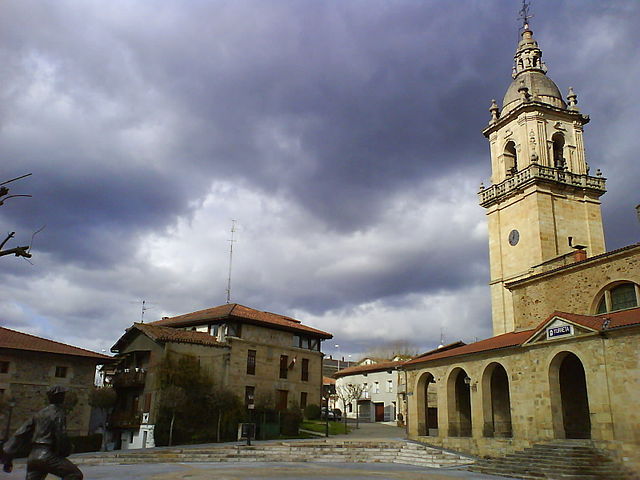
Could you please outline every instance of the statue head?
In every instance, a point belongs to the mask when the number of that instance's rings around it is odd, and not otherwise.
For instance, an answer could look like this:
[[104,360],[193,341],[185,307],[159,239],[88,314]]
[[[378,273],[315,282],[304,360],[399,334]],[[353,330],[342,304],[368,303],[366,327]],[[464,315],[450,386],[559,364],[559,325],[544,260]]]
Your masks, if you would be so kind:
[[66,387],[60,385],[56,385],[51,387],[47,391],[47,397],[50,403],[53,404],[60,405],[64,402],[65,394],[68,390]]

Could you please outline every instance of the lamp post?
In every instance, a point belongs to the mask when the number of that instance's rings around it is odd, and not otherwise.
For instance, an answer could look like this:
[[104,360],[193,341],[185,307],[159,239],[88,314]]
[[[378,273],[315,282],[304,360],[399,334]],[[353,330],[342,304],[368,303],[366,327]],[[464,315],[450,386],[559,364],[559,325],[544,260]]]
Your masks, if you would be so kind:
[[339,344],[335,344],[334,346],[336,349],[337,368],[338,372],[340,369],[340,359],[338,351],[339,347]]
[[328,392],[325,392],[325,396],[323,398],[325,401],[326,408],[325,413],[325,437],[329,437],[329,396]]

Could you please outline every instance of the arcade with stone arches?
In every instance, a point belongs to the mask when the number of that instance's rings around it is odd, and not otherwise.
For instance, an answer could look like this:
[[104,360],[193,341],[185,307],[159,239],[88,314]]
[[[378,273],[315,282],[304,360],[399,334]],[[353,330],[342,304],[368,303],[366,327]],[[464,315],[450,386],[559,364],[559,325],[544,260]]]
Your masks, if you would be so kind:
[[[499,356],[481,352],[466,359],[448,358],[434,361],[415,370],[407,370],[409,385],[413,384],[413,395],[416,400],[411,402],[408,417],[409,431],[418,433],[410,436],[419,440],[452,448],[468,447],[463,450],[482,454],[487,445],[497,442],[527,445],[533,440],[582,439],[605,438],[610,435],[611,419],[617,415],[605,401],[608,389],[616,388],[600,366],[604,351],[596,352],[588,341],[542,347],[538,345],[516,346]],[[592,418],[599,418],[600,422],[592,422]]]

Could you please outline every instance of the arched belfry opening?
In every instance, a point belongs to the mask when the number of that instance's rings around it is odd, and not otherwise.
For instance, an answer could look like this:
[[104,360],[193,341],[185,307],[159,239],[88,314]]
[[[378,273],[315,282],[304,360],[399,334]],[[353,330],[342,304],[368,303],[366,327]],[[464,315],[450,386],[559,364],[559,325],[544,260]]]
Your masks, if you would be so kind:
[[517,154],[515,142],[509,141],[505,146],[504,153],[503,153],[505,168],[506,175],[509,176],[514,175],[518,170]]
[[562,352],[555,357],[551,364],[550,370],[551,402],[555,434],[558,438],[581,439],[591,438],[591,428],[590,413],[585,371],[582,361],[574,354],[569,352]]
[[512,437],[511,409],[509,385],[508,375],[504,367],[498,363],[492,363],[485,370],[483,377],[483,401],[484,423],[483,435],[489,437]]
[[472,433],[471,400],[471,390],[470,386],[471,380],[466,371],[461,368],[457,368],[452,371],[449,377],[447,384],[447,392],[449,420],[449,436],[456,437],[470,437]]
[[438,422],[437,399],[437,395],[435,387],[435,379],[433,375],[427,372],[422,374],[418,382],[417,390],[418,420],[418,435],[423,436],[437,436]]
[[554,167],[559,168],[563,168],[566,163],[564,156],[564,149],[565,141],[564,136],[560,133],[555,133],[552,137],[553,159],[553,163]]

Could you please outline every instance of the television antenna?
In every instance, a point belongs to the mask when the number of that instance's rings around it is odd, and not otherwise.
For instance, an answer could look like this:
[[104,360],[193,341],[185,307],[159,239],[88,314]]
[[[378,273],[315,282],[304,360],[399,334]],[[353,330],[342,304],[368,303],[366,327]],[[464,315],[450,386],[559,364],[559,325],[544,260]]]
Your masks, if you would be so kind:
[[128,303],[132,303],[139,304],[141,303],[141,317],[140,323],[144,323],[144,317],[146,310],[152,309],[154,307],[150,306],[149,307],[150,303],[143,299],[144,300],[138,301],[133,301]]
[[518,14],[521,15],[517,18],[522,20],[522,29],[527,29],[529,24],[529,20],[535,16],[530,13],[531,0],[527,1],[528,0],[522,0],[522,7]]
[[236,220],[232,220],[231,233],[231,237],[228,241],[230,242],[229,267],[228,272],[228,280],[226,292],[227,294],[226,298],[226,302],[228,305],[231,301],[231,279],[232,267],[233,247],[233,243],[236,241],[234,237],[236,230]]

